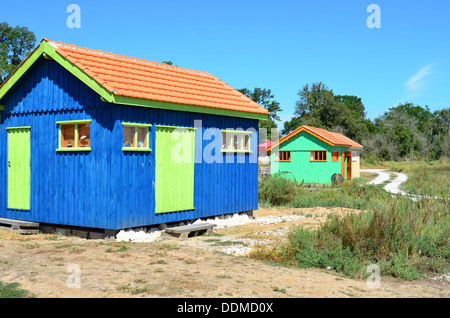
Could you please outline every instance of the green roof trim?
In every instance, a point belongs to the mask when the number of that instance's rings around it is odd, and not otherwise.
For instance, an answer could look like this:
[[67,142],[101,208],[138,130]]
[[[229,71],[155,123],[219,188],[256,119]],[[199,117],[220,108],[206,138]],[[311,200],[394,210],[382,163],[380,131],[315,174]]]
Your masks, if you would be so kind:
[[113,100],[113,94],[110,92],[99,83],[83,71],[77,66],[58,53],[54,47],[45,41],[44,41],[40,44],[44,46],[44,52],[55,61],[57,62],[73,75],[76,77],[97,93],[104,99],[110,102]]
[[218,115],[236,117],[254,119],[261,120],[265,120],[269,118],[269,115],[246,112],[229,110],[199,106],[194,105],[178,104],[166,102],[141,99],[123,96],[113,96],[113,102],[111,103],[135,106],[170,110],[201,113]]
[[3,84],[0,88],[0,101],[4,96],[12,87],[24,74],[44,52],[44,47],[40,44],[22,63],[10,76]]
[[[44,39],[39,45],[23,62],[12,74],[0,88],[0,101],[14,85],[36,61],[41,56],[47,59],[51,59],[57,62],[73,75],[101,96],[102,101],[115,104],[154,108],[160,109],[211,114],[218,115],[253,119],[260,120],[265,120],[269,118],[269,115],[240,111],[229,110],[193,105],[189,105],[172,103],[115,95],[77,66],[61,55],[57,51],[52,45]],[[0,105],[0,110],[4,110],[4,107]]]

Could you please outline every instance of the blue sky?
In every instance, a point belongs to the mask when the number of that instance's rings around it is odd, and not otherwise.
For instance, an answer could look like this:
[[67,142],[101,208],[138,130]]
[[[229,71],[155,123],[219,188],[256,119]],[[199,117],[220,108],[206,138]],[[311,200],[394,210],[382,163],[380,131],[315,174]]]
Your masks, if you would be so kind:
[[[113,0],[77,1],[33,1],[15,0],[1,3],[0,20],[15,26],[26,26],[36,34],[38,41],[45,37],[49,39],[105,51],[158,61],[170,60],[179,66],[209,72],[236,88],[270,88],[284,111],[279,114],[284,122],[293,114],[298,91],[306,84],[322,81],[337,94],[355,95],[362,98],[369,118],[373,119],[391,107],[407,101],[423,106],[427,105],[433,110],[450,107],[450,0],[421,1],[413,0],[324,0],[308,1],[220,0],[149,1],[137,0],[119,1]],[[81,28],[69,28],[66,22],[69,15],[66,8],[73,3],[79,5],[81,12]],[[371,13],[366,8],[372,3],[378,5],[381,11],[381,28],[369,28],[366,22]]]

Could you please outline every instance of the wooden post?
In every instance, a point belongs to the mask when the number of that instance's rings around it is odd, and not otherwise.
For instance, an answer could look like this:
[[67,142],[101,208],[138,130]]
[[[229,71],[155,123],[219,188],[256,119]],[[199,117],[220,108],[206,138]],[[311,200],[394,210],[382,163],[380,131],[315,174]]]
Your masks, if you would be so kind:
[[342,150],[341,157],[341,162],[342,160],[341,164],[342,170],[341,168],[342,175],[345,181],[346,175],[346,169],[345,160],[346,156],[345,153],[347,152],[343,151]]

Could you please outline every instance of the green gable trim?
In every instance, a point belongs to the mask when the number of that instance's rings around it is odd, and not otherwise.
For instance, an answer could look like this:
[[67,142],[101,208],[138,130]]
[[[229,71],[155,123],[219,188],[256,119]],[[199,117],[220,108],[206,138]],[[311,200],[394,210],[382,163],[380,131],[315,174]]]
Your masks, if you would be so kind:
[[7,80],[8,81],[4,82],[0,89],[0,101],[4,96],[12,87],[24,74],[44,52],[44,47],[40,45],[30,54],[31,55],[27,58],[26,58],[23,62],[19,67],[19,68],[14,71]]
[[15,71],[7,81],[3,85],[0,89],[0,101],[7,93],[36,61],[39,57],[43,56],[47,59],[52,59],[57,62],[72,74],[92,89],[107,101],[112,101],[113,94],[107,90],[101,85],[78,67],[69,61],[57,52],[55,48],[45,41],[42,41],[39,45]]
[[110,92],[95,80],[84,72],[77,66],[58,53],[54,47],[45,41],[44,41],[40,43],[44,48],[44,52],[50,57],[57,62],[73,75],[76,77],[97,93],[104,99],[108,101],[112,101],[113,94]]
[[122,105],[128,105],[178,111],[192,112],[244,118],[260,120],[267,120],[270,115],[230,110],[192,105],[180,104],[149,100],[115,95],[78,67],[60,54],[56,50],[52,45],[43,40],[39,45],[3,85],[0,89],[0,101],[13,86],[36,61],[39,57],[43,56],[44,58],[56,61],[68,71],[101,96],[102,101]]

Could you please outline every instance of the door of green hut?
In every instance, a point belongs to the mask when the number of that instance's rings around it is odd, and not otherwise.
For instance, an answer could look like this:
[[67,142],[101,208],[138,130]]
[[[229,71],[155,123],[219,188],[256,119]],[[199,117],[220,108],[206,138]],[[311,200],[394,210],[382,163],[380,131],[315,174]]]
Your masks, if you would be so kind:
[[30,210],[30,131],[30,127],[19,127],[17,128],[7,128],[8,135],[7,146],[8,155],[7,170],[7,208],[11,209]]
[[195,129],[191,128],[164,126],[156,126],[155,155],[155,213],[161,213],[190,210],[194,209],[194,162],[195,140]]

